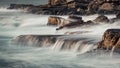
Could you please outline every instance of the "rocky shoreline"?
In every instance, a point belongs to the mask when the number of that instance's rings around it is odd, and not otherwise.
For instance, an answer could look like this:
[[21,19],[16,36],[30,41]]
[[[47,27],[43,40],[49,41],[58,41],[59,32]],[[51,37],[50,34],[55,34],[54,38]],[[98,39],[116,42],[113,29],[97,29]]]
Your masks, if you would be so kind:
[[86,38],[79,37],[75,38],[75,35],[21,35],[13,39],[13,43],[19,45],[23,45],[27,46],[26,45],[34,47],[54,47],[55,49],[59,47],[59,50],[72,50],[76,48],[76,51],[80,51],[81,48],[85,48],[84,47],[89,45],[90,48],[91,46],[91,50],[95,49],[96,50],[105,50],[110,51],[114,49],[114,52],[120,53],[120,29],[109,29],[107,30],[106,30],[102,38],[102,41],[94,42],[92,41],[94,40],[90,40]]
[[[8,9],[20,9],[25,11],[29,13],[37,14],[48,15],[71,15],[67,17],[69,18],[67,19],[65,19],[61,17],[57,16],[51,16],[48,18],[48,22],[46,25],[50,26],[49,25],[57,26],[59,27],[55,29],[58,30],[68,27],[66,28],[75,27],[80,27],[86,25],[90,26],[93,25],[98,25],[102,23],[108,23],[106,24],[117,23],[119,20],[120,22],[120,1],[118,0],[83,0],[49,0],[48,3],[49,4],[34,6],[36,5],[28,4],[29,5],[23,4],[11,4],[9,8],[8,6]],[[57,38],[64,35],[45,35],[44,36],[38,35],[22,35],[12,40],[15,42],[15,43],[23,45],[28,45],[32,46],[33,45],[43,47],[48,47],[52,45],[56,46],[54,47],[59,47],[62,49],[70,50],[76,48],[76,46],[78,47],[77,51],[79,48],[83,47],[88,44],[90,44],[91,40],[85,40],[80,38],[74,39],[59,39]],[[120,29],[109,29],[107,30],[106,30],[102,38],[102,41],[92,44],[92,45],[96,45],[96,43],[98,47],[95,47],[95,49],[108,50],[113,50],[120,53]],[[91,15],[93,14],[100,14],[95,20],[91,20],[85,21],[79,16],[77,15]],[[116,17],[111,19],[110,19],[103,14],[116,14]],[[68,34],[73,34],[75,33],[77,35],[81,32],[72,32]],[[66,35],[69,36],[71,35]],[[81,41],[82,39],[82,43]],[[82,45],[79,45],[80,44]]]
[[85,15],[100,14],[118,14],[116,13],[120,12],[120,1],[118,0],[101,0],[103,1],[99,0],[48,0],[48,4],[35,6],[36,5],[28,4],[12,4],[7,8],[10,9],[20,9],[30,13],[36,14],[49,15]]
[[57,26],[59,27],[55,29],[58,30],[65,28],[76,27],[80,27],[86,25],[87,26],[98,25],[102,23],[110,24],[115,23],[119,21],[120,21],[120,13],[118,13],[115,18],[110,19],[106,16],[102,15],[99,15],[96,19],[92,20],[85,21],[81,18],[83,17],[72,15],[73,16],[69,16],[67,17],[69,18],[65,19],[61,17],[54,16],[50,16],[48,19],[48,24],[46,25],[50,25]]

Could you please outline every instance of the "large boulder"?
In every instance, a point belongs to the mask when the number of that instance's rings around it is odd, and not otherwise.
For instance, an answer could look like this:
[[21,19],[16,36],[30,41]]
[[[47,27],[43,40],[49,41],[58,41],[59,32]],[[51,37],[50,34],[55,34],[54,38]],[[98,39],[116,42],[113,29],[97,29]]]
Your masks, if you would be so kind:
[[91,21],[84,22],[82,19],[82,17],[76,16],[72,15],[74,16],[70,16],[68,17],[69,23],[63,25],[58,27],[56,30],[59,30],[65,27],[69,28],[70,27],[76,27],[80,26],[93,24],[93,22]]
[[110,29],[106,30],[102,38],[102,41],[98,43],[98,49],[103,49],[112,50],[113,46],[115,48],[115,52],[116,51],[120,50],[120,29]]
[[101,23],[106,22],[104,23],[108,22],[109,22],[109,21],[108,17],[104,16],[105,15],[101,15],[97,17],[94,21],[97,23],[99,23],[103,22]]

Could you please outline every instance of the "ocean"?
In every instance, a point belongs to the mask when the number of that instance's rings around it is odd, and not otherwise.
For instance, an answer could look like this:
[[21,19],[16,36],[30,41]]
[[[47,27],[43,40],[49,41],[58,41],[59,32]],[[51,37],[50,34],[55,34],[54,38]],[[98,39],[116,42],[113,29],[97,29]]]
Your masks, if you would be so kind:
[[[58,31],[56,31],[56,26],[47,26],[46,23],[47,25],[49,15],[36,15],[28,13],[23,12],[25,11],[19,10],[11,10],[7,9],[7,7],[10,3],[14,3],[31,4],[31,3],[36,5],[48,3],[47,2],[46,0],[1,0],[0,3],[0,68],[120,68],[120,55],[116,53],[113,53],[111,56],[111,50],[110,52],[104,51],[93,51],[94,44],[101,40],[103,34],[107,29],[112,28],[120,28],[120,22],[115,23],[111,24],[104,24],[96,25],[92,25],[88,27],[85,26],[83,27],[69,28],[71,29],[66,28]],[[73,37],[77,38],[79,37],[86,38],[86,40],[92,40],[92,43],[88,44],[87,44],[80,49],[80,51],[76,51],[78,45],[77,43],[73,43],[76,45],[74,49],[68,50],[60,50],[60,46],[58,46],[65,41],[58,41],[51,47],[37,47],[24,45],[24,46],[20,45],[12,44],[12,39],[13,39],[20,35],[64,35],[64,33],[69,32],[74,32],[77,31],[88,31],[88,33],[78,34],[80,35],[74,35]],[[82,16],[85,21],[94,19],[99,15],[92,15],[90,16]],[[105,15],[108,16],[109,18],[113,18],[116,16],[114,15]],[[70,36],[66,37],[66,36],[61,37],[64,39],[68,38],[68,39],[72,37]],[[69,16],[61,16],[60,17],[66,18]],[[70,45],[70,42],[67,42],[69,43],[65,45]],[[80,47],[83,44],[79,44]],[[88,52],[88,51],[92,51],[93,52]],[[58,43],[60,43],[60,44],[56,44]]]

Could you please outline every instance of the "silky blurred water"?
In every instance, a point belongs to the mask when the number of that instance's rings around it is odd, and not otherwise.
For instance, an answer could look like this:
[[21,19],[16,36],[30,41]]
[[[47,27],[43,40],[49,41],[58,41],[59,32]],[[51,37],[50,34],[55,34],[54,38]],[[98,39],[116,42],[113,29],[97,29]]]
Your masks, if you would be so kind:
[[[80,27],[68,29],[66,28],[59,31],[56,31],[56,26],[47,26],[48,16],[41,15],[37,15],[26,13],[20,10],[9,10],[5,8],[1,7],[3,8],[0,8],[0,68],[120,68],[120,55],[116,53],[113,54],[113,56],[110,56],[110,52],[98,51],[94,51],[90,53],[86,53],[81,55],[79,52],[65,51],[57,51],[53,50],[50,48],[28,47],[30,46],[20,46],[11,44],[11,40],[16,37],[20,35],[34,34],[35,35],[57,35],[62,35],[66,32],[83,31],[89,31],[89,33],[86,33],[81,36],[87,38],[88,38],[91,40],[96,40],[96,42],[99,40],[101,40],[101,37],[105,30],[109,28],[120,28],[120,22],[118,22],[114,24],[104,24],[96,25],[88,27]],[[93,15],[91,16],[83,16],[84,21],[85,20],[89,20],[90,19],[92,20],[99,15]],[[1,2],[10,3],[11,0],[5,1],[6,0],[1,0],[0,4],[1,6]],[[113,15],[108,15],[109,19],[110,18],[116,17]],[[67,18],[67,16],[63,16],[61,17]],[[79,37],[79,35],[77,36],[76,34],[75,38]],[[42,1],[44,0],[40,0],[38,1]],[[15,2],[16,3],[20,1]],[[27,1],[29,0],[24,0]],[[37,1],[32,1],[35,2]],[[31,2],[30,0],[29,2]]]

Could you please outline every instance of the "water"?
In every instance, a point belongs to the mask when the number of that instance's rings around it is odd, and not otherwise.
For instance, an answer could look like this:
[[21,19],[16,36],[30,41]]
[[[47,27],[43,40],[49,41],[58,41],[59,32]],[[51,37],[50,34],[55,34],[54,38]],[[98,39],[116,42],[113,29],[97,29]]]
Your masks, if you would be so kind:
[[[120,55],[116,53],[112,53],[112,57],[110,56],[110,52],[102,51],[94,51],[93,48],[95,46],[94,44],[100,40],[105,30],[109,28],[120,28],[120,22],[119,22],[112,24],[103,24],[86,27],[87,26],[74,28],[68,29],[66,28],[59,31],[54,30],[57,28],[54,26],[48,26],[46,25],[48,20],[47,20],[49,16],[38,15],[30,14],[24,12],[20,10],[9,10],[5,8],[0,8],[0,68],[120,68]],[[20,46],[11,44],[11,40],[16,37],[20,35],[25,35],[30,34],[41,35],[45,34],[46,36],[47,34],[54,35],[62,35],[67,32],[73,32],[75,31],[79,31],[83,32],[84,31],[88,31],[88,32],[80,34],[81,35],[66,36],[60,37],[63,38],[59,40],[51,47],[44,48],[27,46]],[[61,46],[63,46],[64,40],[67,39],[67,40],[73,38],[86,38],[85,40],[79,41],[73,44],[70,44],[69,40],[65,47],[67,49],[60,50]],[[99,15],[93,15],[91,16],[83,16],[83,19],[86,20],[93,19]],[[90,41],[91,39],[91,42],[89,42],[84,46],[83,47],[82,42],[86,41]],[[67,48],[71,45],[75,45],[73,49],[71,48],[72,49]],[[109,19],[110,18],[116,17],[113,15],[108,15]],[[79,47],[81,48],[80,51],[76,51],[78,48]],[[68,16],[61,16],[65,18]],[[88,51],[92,51],[93,52],[88,52]]]
[[38,5],[43,4],[47,4],[48,0],[0,0],[0,6],[4,7],[8,6],[12,3],[19,4],[31,4]]

